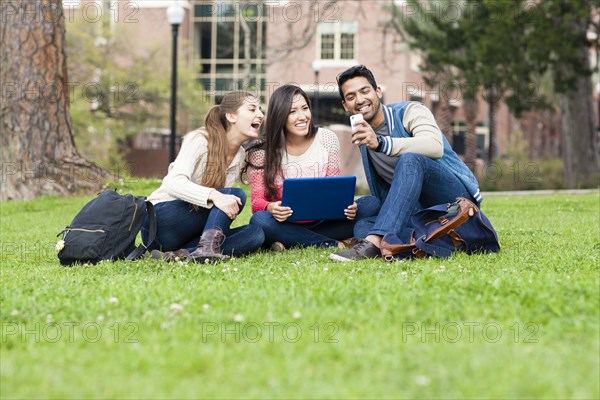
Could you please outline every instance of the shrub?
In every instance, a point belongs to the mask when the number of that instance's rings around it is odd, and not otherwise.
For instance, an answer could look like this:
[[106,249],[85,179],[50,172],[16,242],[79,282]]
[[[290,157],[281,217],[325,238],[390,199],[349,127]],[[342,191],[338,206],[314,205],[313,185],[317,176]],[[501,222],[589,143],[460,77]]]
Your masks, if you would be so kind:
[[490,164],[485,166],[478,171],[477,176],[482,191],[532,190],[551,189],[564,189],[565,185],[562,160],[558,159],[524,160],[504,159],[496,159]]

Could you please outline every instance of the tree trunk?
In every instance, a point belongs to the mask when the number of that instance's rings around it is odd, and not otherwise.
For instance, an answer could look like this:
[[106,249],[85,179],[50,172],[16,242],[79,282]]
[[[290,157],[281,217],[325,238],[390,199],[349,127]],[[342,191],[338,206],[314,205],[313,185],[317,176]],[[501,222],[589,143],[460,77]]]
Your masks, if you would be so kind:
[[[591,76],[583,76],[578,78],[573,91],[560,95],[561,120],[562,154],[566,184],[568,188],[578,188],[584,186],[597,186],[600,174],[596,133],[594,128],[593,91]],[[584,47],[581,52],[581,64],[589,68],[589,55]]]
[[464,99],[463,104],[463,108],[465,119],[466,129],[464,141],[464,160],[467,166],[473,170],[475,166],[477,152],[476,129],[476,120],[478,109],[478,104],[476,99]]
[[0,115],[0,126],[2,133],[2,183],[0,193],[0,200],[30,199],[43,195],[63,195],[84,191],[97,190],[103,185],[107,172],[82,158],[74,146],[69,108],[69,89],[65,48],[65,30],[62,0],[14,0],[2,6],[1,42],[2,46],[0,77],[2,84],[2,105]]
[[492,162],[494,157],[496,157],[497,151],[496,139],[497,133],[497,117],[499,105],[498,101],[493,100],[488,103],[489,113],[488,120],[489,118],[489,138],[488,159],[488,163]]
[[452,143],[453,130],[452,128],[453,116],[453,112],[447,96],[441,94],[439,97],[439,116],[437,120],[440,129],[445,136],[449,143]]

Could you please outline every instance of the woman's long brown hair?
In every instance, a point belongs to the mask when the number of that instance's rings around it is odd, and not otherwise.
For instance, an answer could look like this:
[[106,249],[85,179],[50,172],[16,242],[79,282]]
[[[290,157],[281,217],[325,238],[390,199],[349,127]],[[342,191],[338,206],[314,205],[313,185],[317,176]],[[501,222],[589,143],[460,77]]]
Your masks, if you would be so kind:
[[202,185],[213,188],[223,188],[226,180],[227,160],[227,132],[231,126],[230,122],[225,118],[227,113],[235,114],[247,98],[255,99],[255,96],[247,92],[239,91],[234,91],[226,94],[219,105],[211,107],[205,117],[204,124],[207,133],[208,149],[207,163],[205,172],[202,178]]
[[[294,96],[300,94],[305,100],[310,109],[310,100],[304,91],[296,85],[287,84],[280,87],[273,92],[269,101],[266,120],[265,135],[264,141],[258,143],[248,149],[246,159],[247,163],[246,168],[251,167],[262,169],[264,168],[264,182],[268,200],[275,201],[277,194],[277,189],[275,182],[277,176],[283,176],[282,167],[283,154],[285,151],[285,127],[292,105]],[[255,166],[249,162],[251,153],[260,149],[265,150],[265,164],[262,166]],[[316,134],[318,129],[313,123],[312,118],[311,121],[307,138],[313,138]]]

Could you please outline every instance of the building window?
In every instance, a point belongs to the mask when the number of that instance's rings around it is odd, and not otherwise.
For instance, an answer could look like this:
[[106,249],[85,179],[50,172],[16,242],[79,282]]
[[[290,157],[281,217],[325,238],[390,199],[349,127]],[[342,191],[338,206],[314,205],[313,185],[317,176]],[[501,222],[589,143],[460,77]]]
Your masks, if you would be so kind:
[[323,23],[321,30],[321,47],[320,45],[321,53],[321,57],[319,58],[326,60],[335,59],[335,24],[331,23]]
[[[465,145],[466,123],[463,121],[453,121],[452,126],[453,131],[452,142],[452,146],[455,152],[460,155],[464,155],[465,149]],[[475,157],[482,158],[485,150],[487,149],[487,144],[489,129],[484,123],[480,122],[476,124],[476,137],[477,153]]]
[[340,59],[354,59],[354,41],[355,33],[341,33],[340,54]]
[[340,21],[336,22],[324,22],[319,24],[320,58],[323,60],[353,60],[355,57],[356,31],[356,23],[352,21]]
[[196,78],[202,83],[211,102],[219,102],[225,93],[232,90],[244,90],[256,94],[263,102],[266,88],[262,85],[265,81],[265,66],[266,26],[267,18],[261,18],[260,12],[265,13],[267,6],[260,1],[250,3],[228,0],[216,1],[194,1],[193,35],[194,63],[196,67]]

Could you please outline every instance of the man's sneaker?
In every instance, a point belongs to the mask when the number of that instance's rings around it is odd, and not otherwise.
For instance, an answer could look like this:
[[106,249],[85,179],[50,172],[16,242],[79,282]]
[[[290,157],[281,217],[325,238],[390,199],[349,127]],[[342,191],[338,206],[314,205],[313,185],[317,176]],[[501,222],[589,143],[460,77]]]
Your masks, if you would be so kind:
[[381,257],[381,253],[379,248],[372,243],[364,239],[357,239],[355,243],[352,248],[342,252],[330,254],[330,259],[337,261],[347,262],[356,260],[360,260],[370,258],[376,258]]
[[356,237],[352,237],[350,238],[349,238],[342,240],[339,241],[343,246],[344,249],[348,249],[352,247],[360,241],[361,239]]

